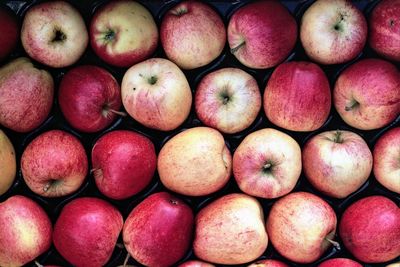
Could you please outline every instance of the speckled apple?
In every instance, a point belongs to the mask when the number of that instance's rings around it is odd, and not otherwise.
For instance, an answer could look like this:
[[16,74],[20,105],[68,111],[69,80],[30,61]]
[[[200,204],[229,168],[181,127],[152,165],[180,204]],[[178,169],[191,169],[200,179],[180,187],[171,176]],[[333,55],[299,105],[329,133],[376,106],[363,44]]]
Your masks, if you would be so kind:
[[106,70],[100,67],[92,65],[83,65],[70,69],[63,77],[59,87],[58,96],[58,100],[62,113],[70,125],[74,128],[82,132],[96,132],[104,129],[114,121],[117,115],[125,115],[125,113],[119,111],[122,104],[119,84],[113,76]]
[[40,126],[46,119],[49,115],[53,103],[54,91],[54,84],[52,76],[46,71],[35,68],[28,58],[17,58],[0,68],[0,124],[12,130],[25,133],[33,130]]
[[283,63],[276,68],[268,81],[264,94],[264,110],[268,119],[274,124],[280,127],[293,131],[312,131],[321,127],[326,121],[329,115],[331,107],[331,93],[328,79],[322,69],[314,63],[302,61],[290,62]]
[[0,61],[6,58],[15,48],[17,44],[19,37],[19,25],[17,19],[15,15],[12,11],[5,7],[0,7],[0,24],[2,28],[2,34],[1,32],[2,37],[0,41]]
[[194,252],[197,257],[206,261],[217,264],[242,264],[247,263],[256,259],[266,250],[268,243],[268,237],[266,232],[263,211],[261,204],[254,198],[244,194],[233,193],[226,195],[215,200],[200,210],[195,219],[196,223],[195,236],[193,243]]
[[236,11],[230,19],[227,30],[229,47],[232,54],[244,65],[251,68],[260,69],[270,68],[277,65],[286,59],[294,47],[297,39],[297,24],[294,18],[284,6],[280,2],[271,0],[263,0],[247,4]]
[[136,1],[126,0],[119,0],[117,1],[111,1],[98,9],[93,16],[90,25],[90,44],[95,53],[103,60],[109,64],[119,67],[129,67],[137,63],[146,59],[151,56],[157,47],[158,41],[158,29],[151,13],[142,5]]
[[22,266],[30,262],[49,249],[51,245],[52,225],[48,216],[41,206],[32,200],[24,196],[19,195],[15,195],[0,204],[0,222],[2,226],[0,229],[0,266],[5,267]]
[[270,259],[263,259],[265,260],[260,260],[253,263],[247,266],[250,267],[288,267],[290,266],[286,264],[281,261]]
[[157,158],[154,146],[150,139],[136,132],[125,130],[115,130],[107,133],[98,139],[92,149],[91,157],[92,163],[92,171],[97,188],[106,196],[113,199],[124,199],[132,196],[143,190],[150,182],[156,170]]
[[321,198],[313,194],[306,192],[296,192],[285,196],[274,203],[269,214],[266,225],[268,235],[275,249],[284,257],[294,262],[307,264],[315,261],[320,258],[323,254],[335,241],[332,240],[335,236],[337,220],[335,212],[328,203]]
[[51,130],[41,134],[28,144],[23,153],[21,159],[21,169],[24,180],[28,187],[36,194],[47,197],[59,197],[71,194],[76,191],[82,184],[88,172],[88,160],[83,146],[79,140],[71,134],[61,130]]
[[364,267],[361,264],[353,260],[346,258],[332,258],[334,259],[329,259],[324,261],[317,266],[319,267]]
[[26,52],[29,56],[37,61],[54,68],[68,67],[78,61],[85,51],[88,43],[88,35],[84,20],[78,10],[69,3],[65,1],[49,1],[36,4],[29,8],[25,15],[22,26],[21,33],[21,38],[22,44]]
[[0,196],[6,192],[12,185],[14,181],[16,174],[16,156],[13,144],[4,132],[0,128]]
[[116,245],[118,238],[123,226],[123,218],[119,211],[113,206],[104,200],[92,197],[77,198],[71,201],[64,206],[54,226],[53,239],[54,246],[61,255],[71,264],[78,267],[93,267],[104,266],[110,258]]
[[131,212],[127,218],[123,230],[123,239],[125,247],[131,256],[140,263],[146,266],[172,266],[183,257],[189,248],[191,243],[194,218],[191,208],[184,202],[180,199],[166,192],[159,192],[149,196],[137,205]]
[[372,58],[361,60],[349,66],[341,73],[336,81],[333,93],[333,100],[336,110],[344,121],[349,125],[355,128],[363,130],[371,130],[380,128],[390,123],[400,115],[400,72],[394,65],[385,60]]

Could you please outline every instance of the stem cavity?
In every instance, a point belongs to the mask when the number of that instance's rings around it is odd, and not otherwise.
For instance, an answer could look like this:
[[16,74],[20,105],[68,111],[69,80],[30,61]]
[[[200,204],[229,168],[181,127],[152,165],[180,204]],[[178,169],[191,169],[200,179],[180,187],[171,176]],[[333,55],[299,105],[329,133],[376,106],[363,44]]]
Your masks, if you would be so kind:
[[235,53],[242,47],[247,43],[243,40],[239,45],[235,47],[230,49],[231,53],[233,54]]

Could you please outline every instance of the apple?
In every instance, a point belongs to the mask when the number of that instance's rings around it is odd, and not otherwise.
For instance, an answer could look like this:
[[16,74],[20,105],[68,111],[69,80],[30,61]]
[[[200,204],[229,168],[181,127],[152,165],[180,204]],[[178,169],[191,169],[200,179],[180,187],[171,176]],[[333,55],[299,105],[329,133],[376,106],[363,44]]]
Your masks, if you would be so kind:
[[263,0],[247,4],[236,11],[232,16],[229,21],[227,32],[228,41],[231,53],[244,65],[251,68],[260,69],[264,69],[274,67],[287,58],[295,45],[297,37],[297,24],[294,18],[284,6],[279,1]]
[[302,167],[300,145],[290,136],[277,130],[270,128],[255,131],[247,135],[234,152],[233,159],[233,173],[236,181],[240,189],[248,195],[265,198],[276,198],[284,195],[293,190],[300,176]]
[[108,261],[112,254],[118,238],[123,226],[123,218],[119,211],[113,206],[104,200],[92,197],[77,198],[66,204],[63,208],[54,226],[53,238],[53,242],[58,252],[70,263],[78,267],[82,266],[91,267],[104,266]]
[[400,267],[400,262],[396,262],[385,266],[386,267]]
[[26,52],[30,57],[39,62],[54,68],[68,67],[78,61],[85,51],[88,43],[88,35],[84,20],[79,12],[72,5],[65,1],[50,1],[37,4],[29,8],[25,15],[22,26],[21,33],[21,38],[22,44]]
[[396,203],[384,196],[370,196],[361,199],[350,205],[343,213],[339,226],[339,234],[345,246],[355,258],[366,263],[380,263],[392,260],[400,256],[400,209]]
[[369,45],[380,55],[388,59],[396,61],[400,61],[400,0],[381,0],[375,7],[372,11],[369,20]]
[[125,247],[131,256],[140,263],[147,266],[171,266],[182,258],[190,247],[192,237],[193,223],[193,213],[190,207],[186,203],[166,192],[159,192],[149,196],[137,205],[130,213],[125,222],[123,229],[123,239]]
[[364,48],[367,38],[367,21],[362,13],[351,1],[343,0],[337,0],[333,1],[327,0],[317,0],[306,10],[301,20],[300,31],[300,39],[306,53],[312,60],[322,64],[340,64],[354,59]]
[[256,262],[249,265],[247,266],[250,267],[289,267],[288,265],[280,261],[271,259],[267,259],[263,260],[260,260]]
[[202,196],[210,194],[219,190],[228,182],[231,174],[232,158],[230,152],[225,143],[224,137],[216,130],[208,127],[194,127],[179,133],[166,142],[161,149],[158,158],[157,168],[161,181],[166,188],[180,194],[191,196]]
[[0,227],[0,266],[4,267],[21,266],[30,262],[49,249],[51,245],[52,226],[49,218],[41,206],[32,200],[24,196],[19,195],[15,195],[0,204],[0,223],[3,227]]
[[325,122],[329,116],[331,105],[331,93],[328,79],[322,69],[316,64],[309,62],[300,61],[298,62],[289,62],[283,63],[276,68],[268,81],[264,94],[264,110],[268,119],[274,124],[280,127],[293,131],[313,131],[321,127]]
[[297,263],[309,264],[319,259],[332,243],[338,245],[333,239],[335,235],[337,219],[334,210],[324,200],[317,196],[307,192],[296,192],[285,196],[274,203],[270,211],[266,226],[269,238],[274,247],[281,255],[290,260]]
[[203,77],[197,88],[195,95],[195,110],[198,117],[205,125],[215,128],[224,133],[233,134],[242,131],[251,125],[256,118],[261,108],[261,94],[256,80],[251,75],[240,69],[236,68],[224,68],[210,73]]
[[24,180],[28,187],[36,194],[47,197],[59,197],[71,194],[79,188],[85,179],[88,169],[88,160],[84,148],[78,139],[73,135],[61,130],[51,130],[41,134],[28,144],[23,153],[21,159],[21,169]]
[[54,89],[54,84],[52,76],[46,71],[35,68],[28,58],[17,58],[0,68],[0,124],[16,132],[28,132],[33,130],[43,123],[49,114],[53,103]]
[[2,28],[2,34],[1,32],[2,37],[0,41],[0,61],[6,58],[15,48],[17,44],[19,37],[19,27],[16,16],[12,11],[5,7],[0,7],[0,24]]
[[195,219],[196,223],[195,236],[193,243],[194,252],[197,257],[208,262],[219,264],[243,264],[254,260],[260,256],[266,250],[268,243],[268,237],[265,228],[263,209],[259,202],[254,198],[244,194],[233,193],[224,196],[215,200],[200,210]]
[[215,265],[201,261],[197,260],[189,260],[191,261],[187,261],[179,265],[178,267],[215,267]]
[[6,192],[12,185],[16,175],[16,157],[14,147],[12,143],[5,133],[0,129],[0,196]]
[[124,199],[132,196],[143,190],[150,182],[156,170],[157,158],[153,143],[146,137],[138,133],[126,130],[116,130],[105,134],[97,140],[92,150],[91,157],[93,169],[92,169],[96,185],[103,195],[113,199]]
[[344,258],[336,258],[332,259],[326,260],[319,264],[318,267],[361,267],[363,266],[359,263],[350,259]]
[[192,95],[188,81],[182,71],[172,62],[166,59],[158,58],[152,58],[135,65],[128,69],[124,75],[121,87],[122,102],[127,112],[137,121],[147,127],[164,131],[169,131],[175,129],[185,121],[190,112],[192,100]]
[[360,188],[367,180],[371,172],[373,164],[373,159],[372,154],[366,142],[357,134],[350,131],[340,130],[334,131],[326,131],[318,134],[309,139],[303,148],[302,154],[302,158],[304,173],[308,180],[316,189],[329,196],[337,198],[345,198]]
[[136,1],[122,0],[112,1],[100,7],[93,16],[90,23],[90,44],[96,55],[109,64],[119,67],[129,67],[136,63],[142,61],[151,56],[157,47],[158,41],[158,30],[155,22],[150,12],[142,5]]
[[162,45],[167,57],[183,69],[193,69],[207,65],[220,55],[226,43],[226,32],[224,24],[221,18],[215,10],[206,4],[199,1],[183,1],[178,4],[167,11],[162,20],[160,28],[160,37]]
[[68,71],[63,77],[59,86],[58,99],[61,110],[68,123],[74,128],[80,131],[92,133],[102,130],[111,124],[117,115],[121,115],[125,114],[118,111],[122,105],[121,100],[119,84],[109,72],[102,68],[92,65],[85,65],[76,67]]
[[388,124],[396,118],[400,113],[400,73],[394,65],[386,61],[379,59],[363,59],[349,66],[341,73],[336,81],[333,96],[334,104],[337,111],[343,120],[352,127],[363,130],[371,130],[380,128]]
[[376,179],[381,184],[388,189],[396,193],[400,194],[400,162],[399,158],[400,152],[400,127],[396,127],[386,132],[379,138],[374,147],[373,154],[374,163],[373,164],[373,172]]

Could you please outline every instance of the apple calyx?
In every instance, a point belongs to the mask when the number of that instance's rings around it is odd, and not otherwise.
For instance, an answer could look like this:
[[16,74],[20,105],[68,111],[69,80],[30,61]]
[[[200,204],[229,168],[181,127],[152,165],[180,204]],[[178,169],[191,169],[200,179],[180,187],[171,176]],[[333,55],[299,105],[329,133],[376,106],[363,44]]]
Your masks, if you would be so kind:
[[222,91],[219,95],[220,100],[221,99],[223,105],[225,105],[230,101],[232,96],[226,91],[228,90],[226,90]]
[[342,22],[344,21],[344,15],[342,14],[340,14],[340,18],[338,22],[336,23],[335,24],[333,28],[335,31],[339,32],[343,32],[343,26]]
[[178,205],[178,201],[174,199],[170,199],[169,202],[173,205]]
[[51,38],[51,43],[60,43],[64,42],[67,38],[66,34],[60,29],[59,28],[55,28],[54,30],[54,34],[52,40]]
[[104,38],[103,38],[105,42],[105,43],[109,43],[113,41],[115,39],[116,35],[115,31],[111,29],[107,29],[104,33]]
[[334,135],[334,137],[333,142],[338,143],[343,143],[342,132],[339,130],[337,130]]
[[158,79],[157,76],[153,76],[155,75],[151,76],[147,79],[147,80],[150,85],[152,85],[156,84]]
[[182,7],[183,6],[176,8],[177,9],[171,11],[172,14],[179,17],[180,16],[181,16],[188,13],[188,9],[186,7]]
[[267,161],[262,167],[262,173],[266,174],[270,174],[272,172],[273,164],[271,162]]
[[349,104],[345,106],[345,111],[349,111],[356,108],[360,105],[360,103],[354,99],[352,99]]
[[51,187],[58,186],[56,185],[63,183],[59,180],[53,179],[50,179],[47,184],[43,187],[43,192],[48,192]]
[[90,170],[90,173],[93,174],[94,179],[103,179],[103,172],[101,168],[94,168]]
[[244,39],[240,44],[235,47],[230,49],[230,51],[233,55],[235,53],[242,47],[246,44],[246,42]]

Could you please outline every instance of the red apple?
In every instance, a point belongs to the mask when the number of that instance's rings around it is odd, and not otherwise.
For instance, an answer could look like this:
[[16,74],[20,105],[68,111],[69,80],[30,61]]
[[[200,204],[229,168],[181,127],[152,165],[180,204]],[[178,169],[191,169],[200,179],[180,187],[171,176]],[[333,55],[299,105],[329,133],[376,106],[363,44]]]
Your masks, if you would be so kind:
[[58,252],[70,263],[78,267],[93,267],[104,266],[108,261],[112,254],[118,238],[123,226],[123,219],[121,214],[114,206],[103,200],[91,197],[84,197],[75,199],[65,205],[62,210],[54,226],[53,241]]
[[233,174],[241,190],[247,194],[259,197],[268,198],[276,198],[284,195],[293,190],[300,176],[302,167],[301,158],[301,149],[297,142],[290,136],[277,130],[271,128],[267,128],[253,132],[245,137],[235,151],[233,158]]
[[3,227],[0,227],[0,266],[4,267],[21,266],[30,262],[49,249],[51,244],[52,227],[50,219],[40,205],[25,196],[15,195],[0,204],[0,223]]
[[90,65],[76,67],[67,72],[63,77],[59,88],[58,99],[61,110],[68,123],[78,130],[84,132],[96,132],[102,130],[111,124],[117,115],[124,114],[118,111],[122,105],[121,100],[119,84],[109,72],[102,68]]
[[335,235],[337,219],[334,210],[322,199],[315,195],[305,192],[295,192],[283,197],[274,203],[271,209],[266,226],[269,237],[274,247],[281,255],[294,262],[307,264],[315,261],[320,258],[323,254],[330,246]]
[[380,128],[388,124],[396,118],[400,113],[400,73],[394,65],[386,61],[379,59],[364,59],[353,64],[344,70],[339,76],[335,84],[333,95],[335,108],[343,120],[352,127],[363,130],[370,130]]
[[11,187],[16,176],[16,156],[13,144],[4,132],[0,128],[0,196],[6,192]]
[[345,211],[342,216],[339,227],[339,234],[345,246],[357,259],[366,263],[380,263],[392,260],[400,256],[400,209],[396,203],[389,199],[383,196],[370,196],[361,199],[350,205]]
[[229,265],[246,263],[254,260],[260,256],[266,250],[268,243],[268,237],[265,228],[263,209],[259,202],[254,198],[247,195],[234,193],[222,197],[212,202],[200,210],[196,217],[196,221],[195,238],[193,242],[194,253],[198,258],[212,263]]
[[287,62],[280,65],[273,72],[267,84],[264,94],[264,108],[267,118],[276,125],[283,128],[294,131],[312,131],[321,127],[328,118],[331,106],[331,93],[328,79],[322,69],[317,65],[312,62]]
[[158,39],[158,30],[154,20],[151,14],[146,8],[136,1],[124,0],[112,1],[99,8],[94,14],[90,24],[90,40],[91,46],[96,54],[103,60],[109,64],[120,67],[129,67],[136,63],[142,61],[151,56],[157,47]]
[[266,260],[260,260],[247,266],[250,267],[288,267],[290,266],[280,261],[276,260],[268,259],[264,259]]
[[157,166],[160,179],[164,186],[173,191],[182,194],[192,196],[202,196],[210,194],[219,190],[228,182],[231,174],[232,158],[230,152],[225,143],[224,137],[216,130],[208,127],[194,127],[179,133],[166,142],[159,153]]
[[373,154],[374,163],[373,164],[373,170],[376,180],[388,189],[396,193],[400,194],[400,162],[399,158],[400,152],[400,127],[395,127],[385,133],[379,138],[374,147]]
[[182,258],[189,248],[192,236],[193,224],[193,213],[190,207],[181,200],[165,192],[159,192],[151,195],[137,205],[128,216],[124,225],[123,232],[123,238],[125,247],[131,256],[140,263],[147,266],[171,266]]
[[304,174],[314,187],[326,195],[337,198],[345,198],[360,188],[366,181],[371,173],[373,162],[372,154],[366,142],[358,134],[348,131],[337,130],[323,132],[316,135],[309,139],[303,148],[302,154]]
[[191,261],[187,261],[179,265],[178,267],[215,267],[215,265],[201,261],[197,260],[189,260]]
[[263,69],[275,66],[287,58],[295,45],[297,37],[297,24],[294,18],[284,6],[277,1],[267,0],[263,0],[248,4],[240,8],[234,13],[230,19],[227,31],[229,45],[231,52],[241,63],[250,68]]
[[167,57],[183,69],[192,69],[207,65],[221,54],[226,42],[226,32],[224,24],[221,18],[214,9],[210,7],[206,4],[199,1],[183,1],[167,11],[162,20],[160,28],[160,34],[161,42]]
[[0,61],[6,58],[15,48],[17,44],[19,37],[19,26],[15,14],[8,9],[4,7],[0,7],[0,24],[2,28],[2,34],[1,32],[2,37],[0,40]]
[[222,132],[232,134],[244,130],[252,124],[256,118],[261,108],[261,96],[257,82],[251,75],[238,68],[224,68],[208,74],[202,79],[197,88],[195,96],[195,107],[196,113],[200,120],[206,125],[217,129]]
[[326,260],[319,264],[318,267],[361,267],[363,266],[359,263],[350,259],[344,258],[336,258],[332,259]]
[[53,103],[54,85],[52,76],[46,71],[35,68],[28,58],[18,58],[1,67],[0,70],[0,123],[8,128],[18,132],[28,132],[33,130],[45,121],[49,114]]
[[128,69],[123,78],[121,88],[122,102],[127,112],[137,121],[147,127],[164,131],[174,130],[185,121],[190,112],[192,100],[192,96],[189,84],[183,72],[171,61],[161,58],[152,58],[137,64]]
[[382,56],[395,61],[400,61],[400,0],[381,0],[376,6],[373,10],[369,18],[369,44],[376,52]]
[[124,130],[118,130],[107,133],[97,140],[93,147],[91,156],[94,176],[96,184],[102,194],[110,198],[117,199],[124,199],[133,196],[145,188],[150,182],[156,170],[157,157],[153,143],[147,137],[135,132]]
[[74,136],[66,132],[59,130],[50,130],[36,137],[25,149],[21,158],[21,165],[22,175],[29,188],[36,194],[47,197],[58,197],[68,195],[76,191],[82,184],[86,176],[88,169],[88,163],[86,154],[84,148],[78,139]]
[[346,62],[355,58],[363,49],[367,39],[367,23],[365,18],[361,11],[350,1],[346,0],[337,0],[333,1],[327,0],[318,0],[313,3],[306,11],[302,17],[300,29],[300,39],[306,53],[312,60],[322,64],[337,64]]
[[79,12],[72,5],[65,1],[49,1],[37,4],[29,8],[25,15],[22,26],[21,33],[21,39],[23,47],[29,56],[35,60],[51,67],[58,68],[69,66],[75,63],[82,55],[85,51],[88,43],[88,35],[84,20]]

